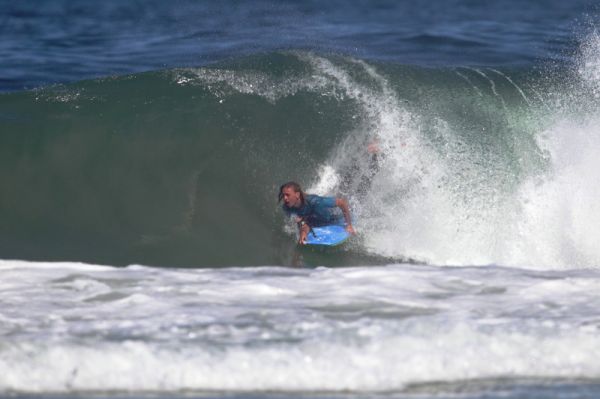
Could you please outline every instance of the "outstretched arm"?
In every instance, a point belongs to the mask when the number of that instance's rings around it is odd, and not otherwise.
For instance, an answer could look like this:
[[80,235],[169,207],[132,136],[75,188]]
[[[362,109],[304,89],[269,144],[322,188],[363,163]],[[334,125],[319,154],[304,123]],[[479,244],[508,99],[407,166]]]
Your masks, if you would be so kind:
[[355,234],[355,230],[353,229],[351,216],[348,203],[345,199],[341,198],[336,198],[336,206],[340,208],[342,211],[346,224],[346,231],[351,234]]

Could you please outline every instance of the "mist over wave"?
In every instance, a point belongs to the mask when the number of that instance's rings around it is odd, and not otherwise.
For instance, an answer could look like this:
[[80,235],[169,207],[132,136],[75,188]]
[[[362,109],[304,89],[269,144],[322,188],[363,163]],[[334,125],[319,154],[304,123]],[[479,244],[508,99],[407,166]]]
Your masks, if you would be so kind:
[[[380,84],[380,91],[364,96],[370,88],[348,83],[349,76],[329,63],[323,69],[339,81],[349,95],[363,105],[374,139],[380,141],[384,159],[382,169],[374,177],[369,196],[360,206],[367,238],[365,247],[376,253],[393,257],[404,255],[430,263],[445,265],[499,264],[529,267],[594,267],[600,260],[600,252],[594,244],[598,238],[598,223],[600,215],[596,201],[598,190],[593,182],[598,180],[596,153],[599,143],[597,124],[597,39],[594,35],[584,46],[576,75],[564,71],[546,86],[540,87],[540,82],[548,83],[548,75],[519,79],[493,68],[454,69],[450,71],[435,70],[436,78],[444,77],[445,86],[429,85],[430,79],[420,79],[418,98],[409,99],[405,87],[390,88],[390,81],[365,64],[365,70]],[[325,193],[340,182],[339,176],[326,164],[313,188]],[[361,148],[349,149],[345,142],[331,158],[334,171]],[[458,87],[454,74],[464,81],[465,87]]]
[[[171,70],[97,80],[0,96],[1,183],[6,189],[0,202],[2,258],[80,260],[97,263],[201,266],[287,264],[295,249],[275,202],[278,185],[290,179],[298,180],[313,193],[348,195],[356,212],[360,239],[348,252],[383,259],[412,259],[436,265],[473,265],[498,264],[540,268],[594,267],[600,260],[598,247],[597,164],[594,154],[598,145],[597,112],[597,41],[593,34],[582,48],[578,70],[471,68],[428,68],[366,62],[359,59],[306,52],[273,53],[237,59],[208,68]],[[371,171],[367,145],[377,143],[377,173]]]

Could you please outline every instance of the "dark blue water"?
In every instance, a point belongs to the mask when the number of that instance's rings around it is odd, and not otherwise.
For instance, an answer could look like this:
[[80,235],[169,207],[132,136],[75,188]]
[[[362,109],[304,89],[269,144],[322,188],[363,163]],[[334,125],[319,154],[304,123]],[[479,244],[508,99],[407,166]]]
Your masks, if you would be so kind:
[[97,77],[184,66],[198,66],[242,55],[285,49],[307,49],[322,53],[336,52],[365,59],[392,61],[400,64],[515,66],[538,64],[548,61],[568,62],[582,33],[593,25],[598,3],[590,0],[558,1],[527,1],[510,0],[494,1],[440,0],[420,2],[386,0],[374,1],[230,1],[125,1],[111,0],[99,2],[90,0],[24,1],[1,0],[0,5],[0,91],[15,91],[58,82],[68,82]]

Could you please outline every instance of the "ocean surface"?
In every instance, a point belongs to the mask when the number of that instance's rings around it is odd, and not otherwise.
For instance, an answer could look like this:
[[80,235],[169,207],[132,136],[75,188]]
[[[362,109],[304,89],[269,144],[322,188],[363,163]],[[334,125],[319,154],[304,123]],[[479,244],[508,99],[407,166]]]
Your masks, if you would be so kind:
[[[0,397],[47,398],[393,399],[600,398],[600,12],[594,1],[280,1],[0,1]],[[344,196],[350,201],[357,235],[341,248],[326,251],[297,247],[295,226],[285,219],[277,200],[279,185],[296,179],[309,193]]]

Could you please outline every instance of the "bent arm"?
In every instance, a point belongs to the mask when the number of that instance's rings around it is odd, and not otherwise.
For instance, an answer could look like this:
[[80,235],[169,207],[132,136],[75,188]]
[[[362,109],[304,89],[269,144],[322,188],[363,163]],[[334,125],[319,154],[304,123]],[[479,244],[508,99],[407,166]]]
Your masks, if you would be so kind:
[[346,224],[346,229],[349,233],[354,234],[354,230],[352,226],[352,221],[348,203],[345,199],[341,198],[336,198],[336,206],[340,208],[343,214]]
[[306,244],[306,240],[309,232],[310,232],[310,227],[308,224],[301,222],[298,223],[299,231],[299,239],[298,244],[302,245]]

